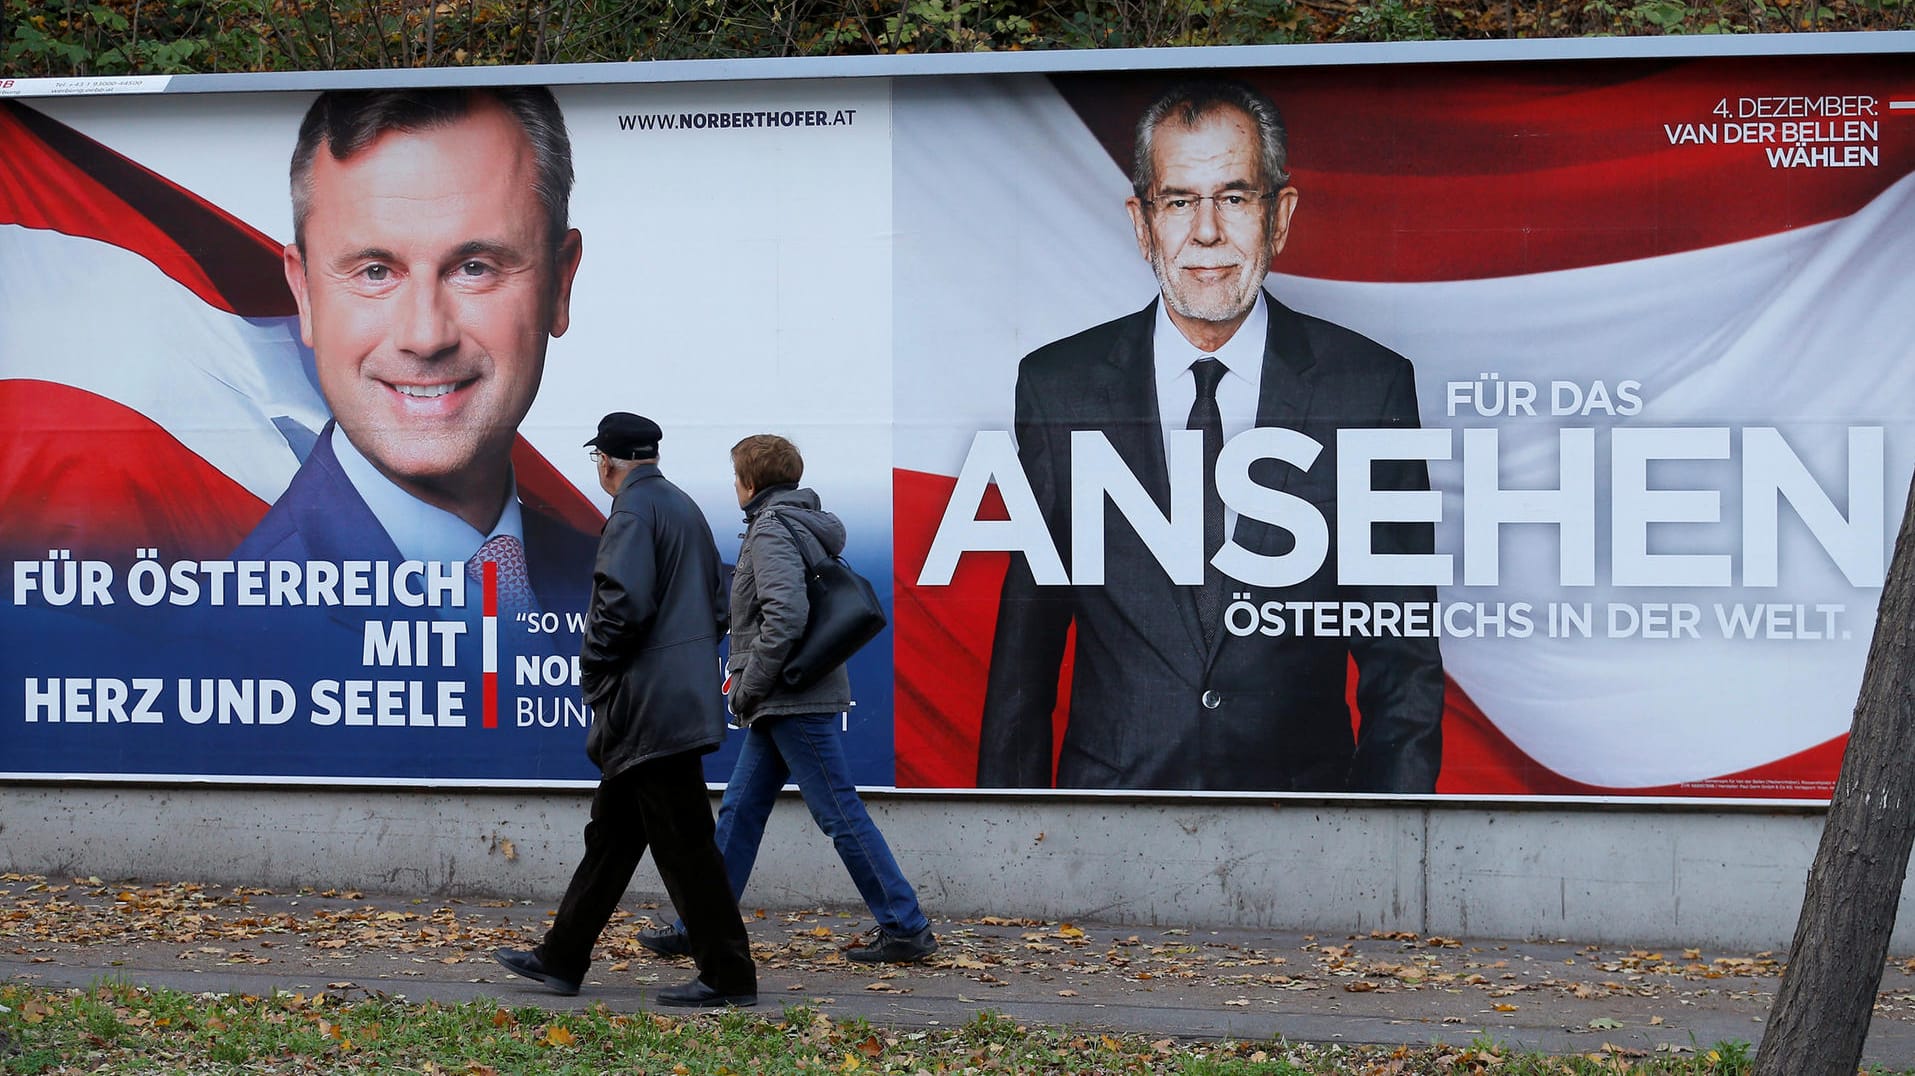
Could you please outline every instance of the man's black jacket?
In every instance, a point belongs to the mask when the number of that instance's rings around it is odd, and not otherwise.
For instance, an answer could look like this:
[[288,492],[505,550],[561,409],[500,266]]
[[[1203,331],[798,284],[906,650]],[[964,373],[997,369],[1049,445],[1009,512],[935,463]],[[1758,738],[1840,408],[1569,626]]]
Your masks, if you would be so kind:
[[715,750],[725,731],[716,647],[725,613],[719,603],[720,563],[709,525],[695,503],[662,475],[655,463],[634,468],[619,488],[599,543],[581,656],[581,689],[595,716],[587,740],[587,754],[607,780],[638,763],[664,755]]

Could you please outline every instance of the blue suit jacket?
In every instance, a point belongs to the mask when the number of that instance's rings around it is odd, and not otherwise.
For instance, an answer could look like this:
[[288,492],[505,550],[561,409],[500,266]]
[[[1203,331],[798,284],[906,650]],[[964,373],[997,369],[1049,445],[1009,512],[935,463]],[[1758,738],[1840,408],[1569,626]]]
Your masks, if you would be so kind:
[[[349,480],[330,445],[330,422],[284,493],[234,553],[233,560],[329,561],[364,560],[397,562],[406,559]],[[524,544],[530,581],[543,611],[584,611],[589,603],[597,539],[529,506],[522,506]]]
[[[425,685],[423,703],[407,701],[406,728],[383,728],[375,735],[343,735],[319,719],[289,722],[283,739],[258,741],[288,761],[274,763],[256,754],[240,773],[313,772],[359,777],[585,778],[592,775],[579,757],[577,731],[556,723],[561,698],[576,698],[575,686],[524,682],[515,673],[519,657],[545,659],[578,654],[578,630],[532,631],[529,625],[500,624],[496,639],[500,689],[497,734],[446,734],[439,729],[412,728],[427,711],[436,713],[435,694],[446,681],[464,681],[463,714],[467,727],[482,727],[484,636],[477,628],[478,604],[468,600],[464,608],[436,613],[467,622],[447,669],[438,641],[390,661],[371,661],[369,624],[382,620],[394,626],[434,616],[435,611],[403,607],[335,604],[217,609],[208,614],[218,639],[231,640],[243,652],[246,675],[285,679],[317,702],[319,683],[331,682],[335,700],[350,694],[340,681],[411,681]],[[395,566],[405,558],[353,486],[323,435],[276,503],[232,556],[236,560],[320,562],[384,561]],[[543,612],[582,617],[590,596],[596,539],[528,506],[523,510],[523,535],[530,579]],[[524,703],[536,699],[543,718],[528,726]]]

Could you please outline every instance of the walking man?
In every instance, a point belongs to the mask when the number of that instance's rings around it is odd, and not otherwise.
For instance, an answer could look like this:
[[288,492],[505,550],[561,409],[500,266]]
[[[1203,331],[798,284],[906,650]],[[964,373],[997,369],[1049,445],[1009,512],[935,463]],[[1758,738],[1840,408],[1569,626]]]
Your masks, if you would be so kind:
[[614,499],[598,548],[581,658],[581,687],[595,714],[585,749],[602,774],[585,831],[586,849],[542,943],[532,951],[501,949],[494,956],[505,967],[565,995],[575,994],[590,962],[590,950],[618,904],[648,843],[668,894],[687,927],[698,978],[659,993],[660,1005],[694,1007],[756,1004],[756,980],[747,937],[718,849],[700,761],[724,736],[724,716],[714,680],[720,622],[720,563],[709,527],[697,504],[663,476],[657,464],[660,428],[643,416],[617,411],[604,417],[592,441],[600,484]]

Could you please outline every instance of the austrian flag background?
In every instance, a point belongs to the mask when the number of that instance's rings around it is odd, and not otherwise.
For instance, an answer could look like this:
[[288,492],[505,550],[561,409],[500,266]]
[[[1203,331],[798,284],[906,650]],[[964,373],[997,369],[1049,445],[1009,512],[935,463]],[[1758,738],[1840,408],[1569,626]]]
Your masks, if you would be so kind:
[[[1647,56],[1621,43],[1611,56],[1453,62],[1439,44],[1402,62],[1289,64],[1286,50],[1215,50],[1223,67],[921,75],[554,87],[577,179],[567,217],[583,245],[562,319],[548,305],[510,450],[511,497],[496,525],[522,539],[522,563],[481,565],[487,530],[414,523],[375,437],[339,389],[338,358],[293,274],[288,164],[312,91],[0,99],[0,778],[569,786],[592,780],[574,661],[604,498],[581,445],[605,409],[639,410],[662,426],[661,467],[703,507],[727,561],[742,531],[726,449],[752,432],[791,436],[826,507],[846,520],[851,564],[888,590],[892,627],[854,659],[844,738],[860,786],[1120,794],[1827,800],[1838,767],[1915,454],[1915,69],[1906,53]],[[441,344],[444,390],[399,384],[402,414],[478,421],[465,392],[507,361],[482,335],[499,294],[473,291],[443,317],[477,342]],[[357,368],[390,371],[421,333],[390,306]],[[331,517],[339,539],[273,546],[259,535],[300,510]],[[462,175],[425,156],[399,175],[413,197]],[[298,507],[327,467],[353,508]],[[463,250],[493,250],[497,232],[470,222]],[[495,581],[516,569],[529,597],[515,607]],[[723,781],[738,733],[706,772]]]

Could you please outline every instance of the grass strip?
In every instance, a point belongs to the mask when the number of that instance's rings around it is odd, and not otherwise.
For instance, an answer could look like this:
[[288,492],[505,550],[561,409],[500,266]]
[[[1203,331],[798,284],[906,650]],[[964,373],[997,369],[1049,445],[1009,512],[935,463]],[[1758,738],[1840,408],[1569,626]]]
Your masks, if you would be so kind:
[[596,1008],[559,1012],[480,1001],[451,1006],[378,995],[353,1000],[334,994],[196,995],[108,980],[84,990],[52,991],[17,984],[0,987],[0,1072],[11,1074],[193,1074],[413,1073],[430,1076],[640,1073],[680,1076],[741,1076],[746,1073],[1151,1073],[1286,1076],[1461,1074],[1508,1076],[1638,1073],[1674,1076],[1730,1076],[1748,1072],[1751,1052],[1745,1043],[1678,1048],[1651,1055],[1612,1046],[1563,1058],[1510,1051],[1485,1038],[1449,1047],[1321,1046],[1283,1042],[1189,1041],[1025,1025],[985,1011],[958,1028],[879,1029],[861,1020],[839,1021],[806,1007],[677,1016]]

